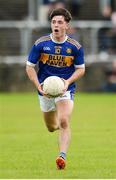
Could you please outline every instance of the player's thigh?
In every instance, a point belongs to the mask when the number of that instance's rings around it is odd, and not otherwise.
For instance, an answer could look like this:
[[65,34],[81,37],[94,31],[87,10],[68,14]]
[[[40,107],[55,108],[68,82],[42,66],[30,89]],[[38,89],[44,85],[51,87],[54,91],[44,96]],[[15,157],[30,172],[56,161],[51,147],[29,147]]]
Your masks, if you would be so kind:
[[56,102],[57,114],[59,120],[62,121],[60,120],[64,121],[68,121],[70,119],[73,109],[74,104],[73,100],[63,100]]
[[56,110],[56,108],[54,98],[49,98],[45,96],[40,96],[39,94],[38,98],[39,96],[40,107],[42,112],[51,112]]
[[56,111],[52,111],[48,112],[43,112],[44,120],[47,126],[51,125],[55,125],[56,123],[57,118],[57,114]]

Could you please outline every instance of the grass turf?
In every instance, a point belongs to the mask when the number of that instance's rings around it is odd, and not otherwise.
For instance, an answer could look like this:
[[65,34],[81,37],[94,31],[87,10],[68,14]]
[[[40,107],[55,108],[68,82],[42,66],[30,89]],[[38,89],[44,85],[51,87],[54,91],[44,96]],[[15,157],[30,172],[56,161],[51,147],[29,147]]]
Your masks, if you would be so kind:
[[23,178],[32,178],[30,179],[39,178],[60,178],[69,178],[73,179],[92,178],[106,178],[110,179],[116,178],[116,109],[116,94],[86,94],[80,93],[76,95],[75,100],[75,106],[71,120],[72,138],[67,157],[67,166],[65,170],[60,171],[56,169],[55,164],[55,160],[58,154],[58,145],[57,140],[58,132],[52,133],[47,132],[42,118],[42,114],[40,110],[36,93],[31,93],[7,94],[3,93],[5,94],[0,94],[0,178],[16,178],[14,179]]

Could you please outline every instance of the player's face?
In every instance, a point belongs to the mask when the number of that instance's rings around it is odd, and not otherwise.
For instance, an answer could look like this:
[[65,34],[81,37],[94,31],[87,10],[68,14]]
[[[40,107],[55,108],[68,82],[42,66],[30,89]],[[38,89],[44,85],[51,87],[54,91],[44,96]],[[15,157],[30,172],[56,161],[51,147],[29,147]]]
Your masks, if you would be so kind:
[[68,22],[66,22],[63,16],[54,16],[51,21],[51,25],[52,33],[54,38],[59,39],[64,37],[68,28],[68,24],[69,26]]

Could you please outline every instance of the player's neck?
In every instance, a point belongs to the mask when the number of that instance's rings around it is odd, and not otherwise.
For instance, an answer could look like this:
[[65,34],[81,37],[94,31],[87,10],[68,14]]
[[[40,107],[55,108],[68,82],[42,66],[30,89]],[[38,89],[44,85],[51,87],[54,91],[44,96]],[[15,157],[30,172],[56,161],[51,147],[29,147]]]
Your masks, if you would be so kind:
[[53,39],[58,42],[63,42],[65,40],[65,36],[57,37],[53,36]]
[[53,34],[51,34],[52,40],[56,42],[61,43],[65,41],[66,41],[67,37],[67,35],[65,34],[62,36],[58,37]]

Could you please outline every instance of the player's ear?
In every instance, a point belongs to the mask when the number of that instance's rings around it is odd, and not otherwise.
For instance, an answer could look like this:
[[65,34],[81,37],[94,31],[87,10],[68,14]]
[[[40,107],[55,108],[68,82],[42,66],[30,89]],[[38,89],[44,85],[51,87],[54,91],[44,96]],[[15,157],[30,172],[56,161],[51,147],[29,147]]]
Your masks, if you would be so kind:
[[67,22],[66,29],[67,31],[70,27],[70,24],[68,23]]

